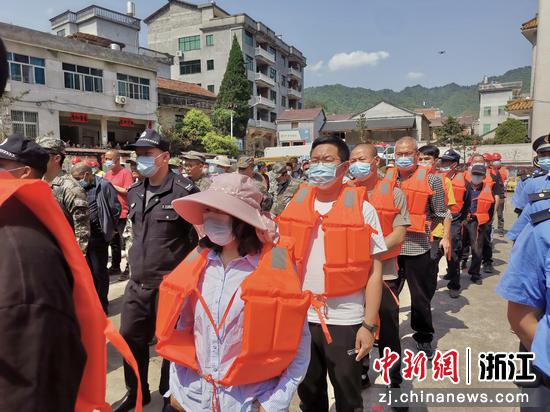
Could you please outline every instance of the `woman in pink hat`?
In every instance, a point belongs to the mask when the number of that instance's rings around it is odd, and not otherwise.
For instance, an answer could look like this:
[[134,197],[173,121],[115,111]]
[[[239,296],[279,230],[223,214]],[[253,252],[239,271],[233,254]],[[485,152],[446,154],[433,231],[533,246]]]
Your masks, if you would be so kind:
[[287,411],[299,384],[304,377],[309,363],[310,338],[306,322],[307,310],[311,302],[310,294],[302,291],[293,261],[285,248],[273,246],[276,235],[275,222],[261,213],[261,193],[251,178],[235,173],[216,176],[208,190],[173,201],[175,211],[205,234],[198,246],[163,282],[160,289],[157,323],[158,353],[171,362],[170,375],[170,402],[173,409],[180,411]]

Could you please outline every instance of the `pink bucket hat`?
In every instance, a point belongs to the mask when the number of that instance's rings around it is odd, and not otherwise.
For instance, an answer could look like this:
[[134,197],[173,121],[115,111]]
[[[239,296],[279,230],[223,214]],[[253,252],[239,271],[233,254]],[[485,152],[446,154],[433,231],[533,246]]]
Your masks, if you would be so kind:
[[202,225],[204,211],[208,207],[222,211],[255,227],[260,240],[265,243],[274,241],[276,237],[276,225],[271,218],[261,213],[261,202],[263,196],[252,179],[247,176],[236,173],[226,173],[214,177],[210,186],[207,190],[181,198],[172,201],[172,205],[178,214],[193,225]]

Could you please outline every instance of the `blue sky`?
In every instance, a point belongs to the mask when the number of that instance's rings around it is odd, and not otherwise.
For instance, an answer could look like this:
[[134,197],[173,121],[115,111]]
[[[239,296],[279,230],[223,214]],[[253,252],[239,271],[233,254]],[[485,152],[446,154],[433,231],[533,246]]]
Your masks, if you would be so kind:
[[[501,74],[510,69],[531,64],[531,45],[520,33],[520,24],[536,15],[538,0],[266,0],[220,0],[216,3],[230,13],[245,13],[269,26],[287,42],[294,45],[304,53],[310,66],[306,74],[306,87],[338,83],[375,89],[389,88],[397,90],[416,84],[432,87],[452,82],[467,85],[479,82],[484,74],[493,75]],[[126,0],[22,0],[2,9],[2,21],[45,31],[49,30],[49,18],[68,9],[75,11],[92,3],[125,12]],[[165,4],[166,0],[135,0],[137,17],[143,18]],[[143,23],[141,38],[146,47],[146,27]],[[446,50],[444,55],[437,54],[438,50]]]

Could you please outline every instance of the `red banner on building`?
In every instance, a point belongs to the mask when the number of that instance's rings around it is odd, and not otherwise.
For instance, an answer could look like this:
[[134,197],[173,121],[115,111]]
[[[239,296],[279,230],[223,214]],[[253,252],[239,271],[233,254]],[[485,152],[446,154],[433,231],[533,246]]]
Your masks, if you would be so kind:
[[87,123],[88,121],[87,115],[86,113],[82,113],[72,112],[70,117],[72,122],[79,123]]
[[126,118],[120,118],[119,121],[119,126],[124,127],[134,127],[134,123],[132,119]]

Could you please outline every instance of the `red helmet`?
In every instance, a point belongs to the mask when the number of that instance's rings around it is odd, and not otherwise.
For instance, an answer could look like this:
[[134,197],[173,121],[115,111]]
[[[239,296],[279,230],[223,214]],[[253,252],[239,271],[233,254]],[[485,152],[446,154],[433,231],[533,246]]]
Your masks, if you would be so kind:
[[81,162],[81,158],[77,156],[76,156],[72,158],[71,163],[73,166],[76,165],[76,164]]
[[493,153],[492,156],[492,160],[495,161],[499,161],[503,158],[502,157],[500,153]]
[[489,153],[485,153],[481,156],[483,156],[484,160],[488,162],[493,160],[493,155]]
[[85,163],[89,166],[92,167],[98,167],[99,165],[97,161],[91,160],[89,160]]

